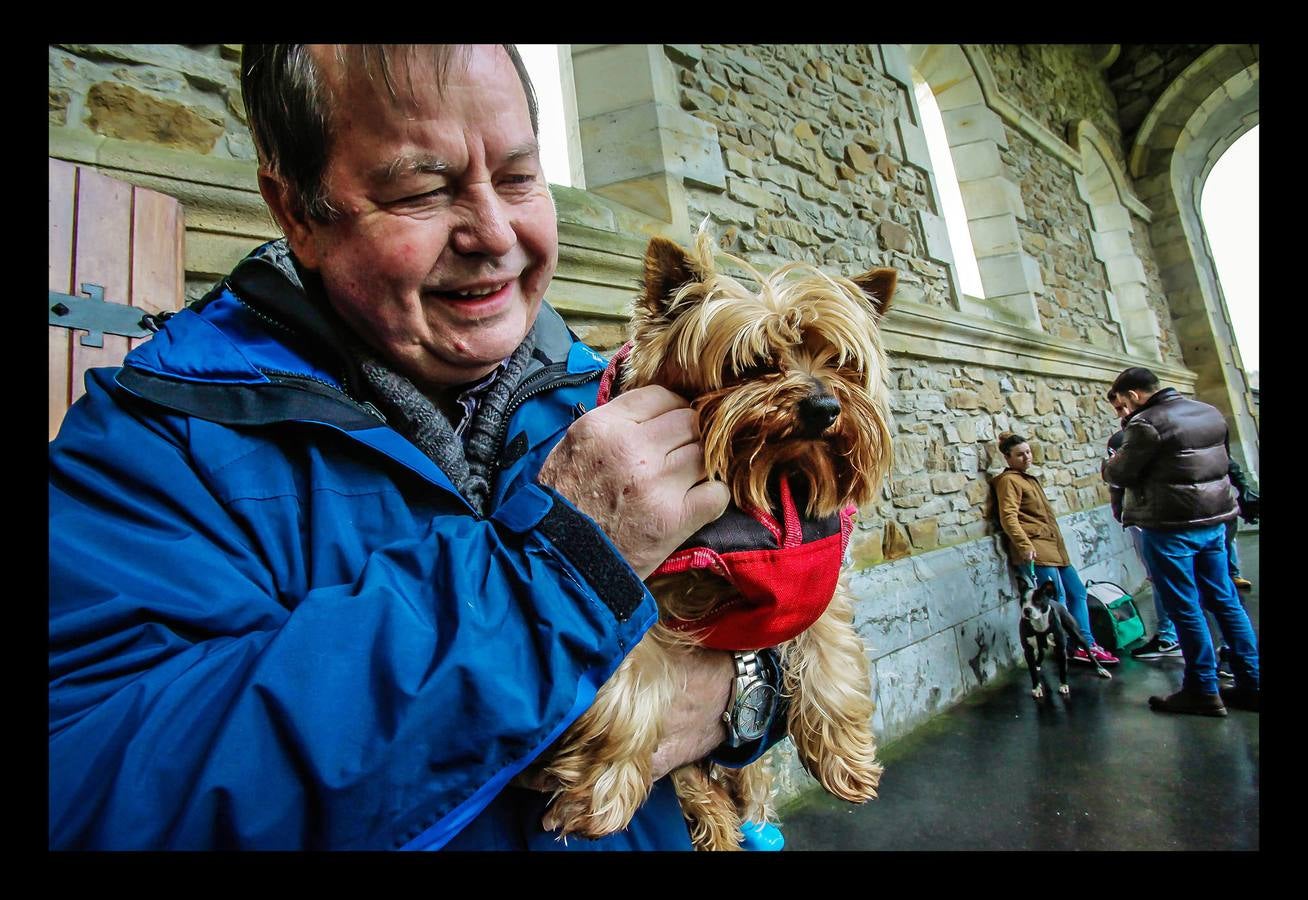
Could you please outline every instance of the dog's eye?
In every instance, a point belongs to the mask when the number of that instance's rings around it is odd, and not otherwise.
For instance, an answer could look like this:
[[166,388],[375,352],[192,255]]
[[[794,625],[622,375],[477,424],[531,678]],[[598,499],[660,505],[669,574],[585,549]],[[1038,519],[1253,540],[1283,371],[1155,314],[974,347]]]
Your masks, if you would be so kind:
[[756,363],[737,370],[729,366],[724,380],[729,383],[737,383],[760,379],[777,371],[777,367],[774,361],[770,361],[763,363]]

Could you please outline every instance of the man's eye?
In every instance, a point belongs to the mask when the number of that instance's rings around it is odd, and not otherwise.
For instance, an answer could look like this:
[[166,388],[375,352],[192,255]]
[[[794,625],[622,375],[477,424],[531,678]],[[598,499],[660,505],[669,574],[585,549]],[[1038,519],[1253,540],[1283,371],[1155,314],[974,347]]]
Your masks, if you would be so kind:
[[501,183],[510,186],[522,186],[532,184],[537,180],[535,174],[513,174],[508,175],[501,179]]
[[421,193],[408,196],[392,201],[392,205],[413,205],[431,201],[443,198],[449,194],[449,188],[444,186]]

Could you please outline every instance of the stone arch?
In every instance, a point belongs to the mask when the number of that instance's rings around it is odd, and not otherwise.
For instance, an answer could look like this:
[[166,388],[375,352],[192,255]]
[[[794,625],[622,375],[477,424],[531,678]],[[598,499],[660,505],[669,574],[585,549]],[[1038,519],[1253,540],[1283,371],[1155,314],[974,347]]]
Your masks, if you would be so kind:
[[1147,275],[1131,240],[1134,224],[1125,203],[1129,189],[1108,145],[1092,123],[1084,119],[1071,129],[1073,142],[1081,153],[1082,171],[1073,176],[1078,192],[1089,208],[1091,223],[1091,240],[1095,255],[1105,267],[1110,287],[1106,299],[1111,318],[1117,324],[1125,353],[1150,360],[1161,361],[1160,330],[1156,314],[1148,302]]
[[1027,215],[1020,188],[999,155],[1008,145],[1004,121],[988,104],[982,83],[962,45],[909,44],[905,47],[908,62],[932,88],[941,112],[986,297],[981,303],[959,296],[962,310],[999,318],[1038,331],[1042,329],[1035,298],[1044,291],[1038,263],[1023,250],[1018,222],[1025,221]]
[[1257,45],[1217,45],[1199,57],[1166,89],[1143,122],[1130,152],[1130,166],[1143,198],[1155,213],[1150,235],[1186,364],[1197,373],[1196,394],[1222,411],[1231,425],[1231,454],[1249,468],[1258,471],[1259,448],[1256,405],[1234,341],[1234,333],[1198,207],[1203,185],[1218,157],[1259,120],[1259,49]]

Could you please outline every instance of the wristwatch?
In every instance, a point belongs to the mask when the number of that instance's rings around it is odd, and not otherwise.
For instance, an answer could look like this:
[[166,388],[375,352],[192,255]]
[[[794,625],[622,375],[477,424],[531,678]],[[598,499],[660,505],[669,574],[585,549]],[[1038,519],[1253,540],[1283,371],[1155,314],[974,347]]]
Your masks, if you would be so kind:
[[734,748],[761,739],[767,731],[778,697],[777,689],[774,685],[767,651],[736,651],[733,655],[735,670],[729,702],[722,716],[728,732],[727,745]]

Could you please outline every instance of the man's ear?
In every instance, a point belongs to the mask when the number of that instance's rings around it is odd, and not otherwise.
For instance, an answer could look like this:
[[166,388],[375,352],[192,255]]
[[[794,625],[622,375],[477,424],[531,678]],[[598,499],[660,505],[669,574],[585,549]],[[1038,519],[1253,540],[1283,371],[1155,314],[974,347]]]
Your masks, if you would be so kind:
[[295,257],[305,268],[316,271],[319,265],[318,250],[307,215],[292,197],[290,191],[281,179],[261,167],[258,174],[258,182],[261,195],[277,223],[281,228]]
[[875,268],[854,277],[850,278],[872,302],[877,311],[879,316],[884,317],[889,310],[891,299],[897,283],[897,271],[891,268]]
[[700,281],[701,277],[694,266],[689,255],[677,244],[667,239],[657,236],[650,239],[644,261],[644,274],[641,293],[636,301],[636,312],[647,318],[656,320],[664,317],[674,294],[686,283]]

